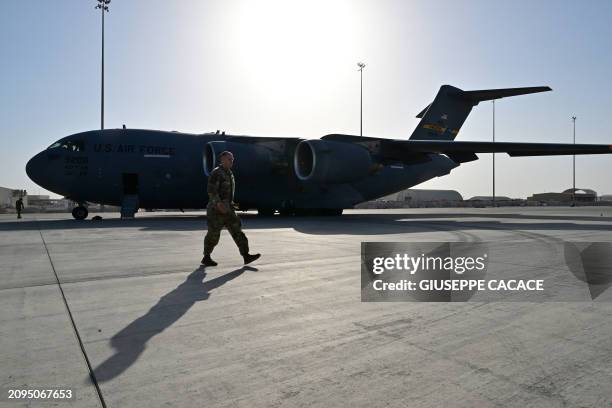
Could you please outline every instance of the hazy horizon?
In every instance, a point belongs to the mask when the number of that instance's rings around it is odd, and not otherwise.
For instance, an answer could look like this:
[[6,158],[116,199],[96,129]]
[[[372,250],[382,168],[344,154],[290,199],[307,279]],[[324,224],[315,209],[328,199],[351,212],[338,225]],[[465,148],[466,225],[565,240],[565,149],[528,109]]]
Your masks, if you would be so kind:
[[[612,104],[612,57],[610,53],[612,3],[603,1],[585,3],[544,1],[540,2],[435,1],[262,1],[233,0],[164,2],[160,0],[122,2],[114,0],[106,17],[105,58],[105,128],[142,128],[202,133],[219,129],[231,134],[315,138],[331,133],[359,134],[359,74],[356,62],[364,61],[364,136],[408,139],[418,121],[414,116],[430,103],[442,84],[451,84],[464,90],[549,85],[553,92],[502,99],[496,102],[496,141],[572,143],[572,116],[576,115],[576,143],[612,143],[605,119]],[[100,127],[100,14],[95,1],[67,0],[56,3],[6,0],[0,18],[0,87],[3,97],[0,103],[0,119],[4,126],[0,187],[25,188],[31,194],[48,194],[25,175],[26,160],[63,136]],[[523,198],[537,192],[561,192],[572,185],[572,156],[519,158],[496,154],[496,195]],[[479,154],[480,160],[462,165],[447,176],[414,186],[419,189],[453,189],[466,197],[491,195],[491,154]],[[576,188],[592,188],[600,195],[612,193],[605,176],[612,171],[612,155],[576,157]],[[492,103],[484,102],[475,107],[456,140],[492,140]]]

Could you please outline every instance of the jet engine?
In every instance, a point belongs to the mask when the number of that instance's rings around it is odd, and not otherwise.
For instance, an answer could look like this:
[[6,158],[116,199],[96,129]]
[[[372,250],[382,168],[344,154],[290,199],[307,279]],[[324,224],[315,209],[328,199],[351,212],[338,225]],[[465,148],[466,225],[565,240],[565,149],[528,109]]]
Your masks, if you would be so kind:
[[272,168],[272,164],[271,151],[264,146],[248,143],[243,143],[223,141],[212,141],[205,144],[203,155],[203,165],[206,176],[210,176],[213,169],[219,165],[219,157],[220,153],[227,150],[232,152],[235,157],[235,162],[232,171],[238,176],[245,178],[249,178],[269,174]]
[[313,181],[333,184],[357,181],[369,175],[372,165],[371,155],[367,149],[356,144],[319,140],[304,140],[297,145],[294,156],[294,169],[297,177],[303,181]]

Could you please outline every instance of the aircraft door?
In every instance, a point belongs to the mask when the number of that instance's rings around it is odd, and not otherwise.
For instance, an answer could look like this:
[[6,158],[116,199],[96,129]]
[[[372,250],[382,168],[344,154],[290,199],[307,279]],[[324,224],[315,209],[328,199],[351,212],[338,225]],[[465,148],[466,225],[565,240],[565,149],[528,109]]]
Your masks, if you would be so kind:
[[122,173],[123,195],[138,195],[138,174],[132,173]]

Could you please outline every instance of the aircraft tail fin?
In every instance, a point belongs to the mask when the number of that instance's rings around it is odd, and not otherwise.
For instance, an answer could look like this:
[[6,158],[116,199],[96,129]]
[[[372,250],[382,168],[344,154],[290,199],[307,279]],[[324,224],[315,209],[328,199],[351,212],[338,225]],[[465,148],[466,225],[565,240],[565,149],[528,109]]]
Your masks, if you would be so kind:
[[454,140],[460,129],[474,106],[483,101],[498,99],[505,97],[549,91],[552,89],[546,86],[538,87],[532,87],[465,91],[449,85],[442,85],[433,102],[416,116],[422,120],[409,138],[413,140]]

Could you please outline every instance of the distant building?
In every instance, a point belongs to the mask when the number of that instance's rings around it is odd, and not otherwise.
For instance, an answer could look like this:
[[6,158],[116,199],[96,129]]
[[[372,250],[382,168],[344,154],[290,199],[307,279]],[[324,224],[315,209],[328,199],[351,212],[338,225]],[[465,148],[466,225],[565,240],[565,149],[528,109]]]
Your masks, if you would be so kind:
[[0,187],[0,207],[4,208],[11,207],[12,205],[12,192],[13,190],[8,188],[2,187]]
[[588,189],[568,189],[560,193],[551,192],[547,193],[536,193],[526,199],[529,201],[549,205],[566,205],[572,203],[574,199],[574,193],[576,203],[595,203],[597,200],[597,194],[594,190]]
[[28,195],[28,206],[43,207],[47,207],[50,203],[50,199],[49,195]]
[[[466,201],[493,201],[493,196],[475,196],[470,198]],[[514,199],[504,196],[495,196],[495,202],[513,201]]]
[[49,200],[45,209],[47,211],[60,211],[65,212],[63,211],[70,212],[76,206],[73,201],[65,198],[59,199],[49,199]]
[[0,210],[7,209],[15,209],[16,201],[22,196],[26,212],[48,211],[53,212],[70,212],[75,206],[74,202],[65,198],[56,199],[52,198],[48,195],[27,195],[26,190],[12,189],[4,187],[0,187]]
[[31,210],[36,210],[44,212],[70,212],[76,205],[73,201],[65,198],[58,198],[60,199],[51,198],[47,195],[29,195],[29,206]]
[[599,201],[601,201],[612,202],[612,194],[606,194],[599,196]]
[[360,204],[355,208],[394,208],[417,207],[455,207],[460,206],[463,201],[461,194],[453,190],[435,190],[413,189],[408,189],[365,203]]
[[492,196],[474,196],[465,201],[468,207],[472,207],[481,208],[489,206],[525,206],[525,200],[512,198],[505,196],[495,196],[495,201]]
[[[13,189],[8,188],[4,187],[0,187],[0,208],[15,208],[15,204],[18,199],[22,196],[25,190]],[[24,194],[23,199],[24,203],[27,207],[28,203],[28,196]]]
[[397,201],[407,201],[411,207],[417,207],[430,205],[441,206],[453,206],[463,201],[463,198],[459,192],[452,190],[436,190],[414,189],[408,189],[397,193]]

